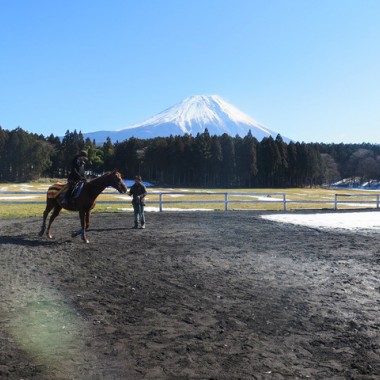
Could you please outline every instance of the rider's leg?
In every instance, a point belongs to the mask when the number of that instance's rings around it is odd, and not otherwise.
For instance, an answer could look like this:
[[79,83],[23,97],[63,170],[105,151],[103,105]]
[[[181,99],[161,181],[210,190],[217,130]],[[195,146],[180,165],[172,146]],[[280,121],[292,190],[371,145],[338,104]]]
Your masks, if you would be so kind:
[[68,183],[68,188],[65,194],[65,196],[62,203],[65,205],[67,205],[72,197],[73,193],[75,189],[76,182],[71,180],[69,180]]

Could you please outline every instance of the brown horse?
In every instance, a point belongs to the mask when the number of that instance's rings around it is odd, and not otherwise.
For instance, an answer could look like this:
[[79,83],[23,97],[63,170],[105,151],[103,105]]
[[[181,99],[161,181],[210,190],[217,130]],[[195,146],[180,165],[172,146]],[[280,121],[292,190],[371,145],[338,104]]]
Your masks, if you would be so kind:
[[70,201],[68,205],[63,206],[61,202],[62,198],[61,196],[54,196],[54,190],[63,186],[58,184],[49,187],[47,194],[46,207],[43,213],[43,222],[39,234],[41,237],[44,233],[46,228],[46,220],[50,211],[54,209],[49,221],[46,233],[49,238],[52,238],[50,231],[51,226],[53,222],[63,208],[72,211],[78,211],[82,228],[75,232],[73,232],[72,237],[80,235],[82,239],[87,243],[89,242],[86,235],[86,231],[89,229],[91,211],[95,206],[97,198],[105,188],[110,186],[122,193],[127,193],[127,188],[122,179],[121,175],[116,169],[101,176],[83,184],[83,187],[78,197]]

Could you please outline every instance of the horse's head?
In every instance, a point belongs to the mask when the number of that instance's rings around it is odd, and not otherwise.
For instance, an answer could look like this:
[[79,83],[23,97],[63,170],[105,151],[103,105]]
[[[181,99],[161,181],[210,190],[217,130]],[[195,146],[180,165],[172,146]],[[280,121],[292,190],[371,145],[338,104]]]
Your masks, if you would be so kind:
[[128,189],[123,180],[120,173],[119,173],[116,169],[111,172],[112,178],[111,184],[110,185],[121,193],[126,193]]

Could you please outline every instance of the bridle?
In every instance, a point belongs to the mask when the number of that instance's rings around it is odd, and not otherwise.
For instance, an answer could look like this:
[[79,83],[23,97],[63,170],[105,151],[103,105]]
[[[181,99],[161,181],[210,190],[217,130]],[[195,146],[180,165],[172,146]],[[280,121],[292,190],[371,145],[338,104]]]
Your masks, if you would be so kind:
[[115,173],[114,172],[115,176],[114,175],[112,186],[116,189],[121,193],[123,193],[127,191],[126,187],[123,183],[120,173],[116,172]]

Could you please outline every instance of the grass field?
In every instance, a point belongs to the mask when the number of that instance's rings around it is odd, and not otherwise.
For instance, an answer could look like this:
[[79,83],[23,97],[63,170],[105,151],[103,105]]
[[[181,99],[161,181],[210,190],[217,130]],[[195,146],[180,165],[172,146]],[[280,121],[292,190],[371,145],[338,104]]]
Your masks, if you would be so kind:
[[[379,192],[369,192],[364,196],[362,191],[342,189],[344,190],[318,188],[266,189],[231,189],[157,188],[148,188],[147,204],[146,211],[158,211],[161,198],[163,211],[180,209],[189,210],[225,210],[226,193],[228,193],[228,210],[268,210],[279,211],[284,209],[283,199],[285,193],[287,210],[302,209],[334,209],[334,196],[339,193],[339,209],[368,208],[377,206]],[[46,197],[46,191],[52,182],[37,182],[17,184],[9,183],[0,184],[0,218],[12,218],[34,216],[41,216],[43,211]],[[115,189],[106,189],[98,198],[94,212],[119,212],[132,211],[131,199],[128,195],[120,194]]]

